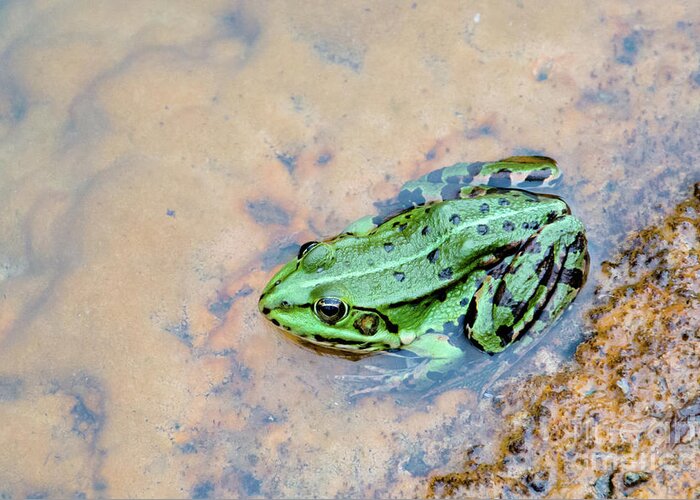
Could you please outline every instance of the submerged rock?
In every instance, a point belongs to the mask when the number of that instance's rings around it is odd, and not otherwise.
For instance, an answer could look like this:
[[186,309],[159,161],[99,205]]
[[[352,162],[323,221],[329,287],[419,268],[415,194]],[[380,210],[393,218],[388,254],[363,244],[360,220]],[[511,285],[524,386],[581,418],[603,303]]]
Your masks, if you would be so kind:
[[588,314],[593,335],[578,347],[573,365],[568,370],[551,376],[539,376],[504,387],[496,404],[483,409],[504,422],[502,434],[494,438],[492,453],[483,459],[470,457],[462,471],[431,477],[428,496],[496,497],[500,496],[609,497],[622,495],[636,497],[692,497],[700,492],[700,477],[696,474],[700,456],[700,447],[693,423],[700,412],[698,365],[700,350],[700,185],[695,186],[693,196],[681,204],[663,221],[630,237],[617,260],[602,264],[605,278],[596,291],[596,307]]

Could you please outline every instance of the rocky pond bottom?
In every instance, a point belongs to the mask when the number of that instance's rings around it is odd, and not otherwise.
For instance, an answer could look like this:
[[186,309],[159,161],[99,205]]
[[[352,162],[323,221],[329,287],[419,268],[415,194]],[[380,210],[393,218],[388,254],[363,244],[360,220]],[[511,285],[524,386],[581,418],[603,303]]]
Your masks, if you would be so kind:
[[552,376],[538,376],[504,389],[496,404],[486,409],[504,422],[502,434],[494,439],[493,448],[478,447],[468,450],[463,470],[431,477],[427,496],[495,497],[499,496],[610,497],[696,497],[700,492],[697,465],[700,461],[699,443],[700,397],[698,378],[700,339],[700,183],[695,185],[693,195],[656,226],[649,227],[629,238],[621,255],[614,261],[603,264],[606,278],[596,292],[596,305],[589,315],[593,335],[578,348],[572,368]]

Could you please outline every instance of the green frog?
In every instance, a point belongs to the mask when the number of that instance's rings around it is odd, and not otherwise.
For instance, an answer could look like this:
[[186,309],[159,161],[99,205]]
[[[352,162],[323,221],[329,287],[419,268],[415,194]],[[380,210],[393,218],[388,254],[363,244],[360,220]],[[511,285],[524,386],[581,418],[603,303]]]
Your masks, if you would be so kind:
[[378,388],[387,389],[404,386],[430,387],[458,365],[469,342],[458,342],[458,336],[466,336],[475,347],[492,355],[503,351],[527,333],[535,336],[554,322],[574,299],[586,280],[589,260],[584,227],[561,198],[522,189],[551,186],[561,177],[555,161],[543,156],[516,156],[493,162],[460,163],[436,170],[404,185],[395,199],[379,204],[380,214],[359,219],[334,238],[302,244],[297,257],[282,267],[265,287],[259,301],[259,310],[275,325],[303,340],[324,348],[358,354],[380,351],[402,352],[421,361],[406,369],[384,370],[375,380]]

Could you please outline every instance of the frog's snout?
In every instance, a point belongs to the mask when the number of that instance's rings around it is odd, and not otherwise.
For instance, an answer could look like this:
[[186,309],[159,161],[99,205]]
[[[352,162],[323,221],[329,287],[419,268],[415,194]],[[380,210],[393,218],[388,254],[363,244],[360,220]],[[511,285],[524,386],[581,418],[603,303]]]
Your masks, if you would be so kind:
[[258,308],[261,313],[267,316],[275,307],[273,298],[270,295],[270,290],[266,289],[262,293],[259,299],[258,304]]
[[292,307],[291,303],[279,294],[275,292],[274,288],[266,288],[261,295],[259,299],[258,308],[261,313],[269,317],[272,311],[277,311],[291,308]]
[[271,309],[270,308],[266,300],[265,301],[265,296],[264,294],[260,296],[258,303],[258,308],[261,313],[265,315],[268,315]]
[[264,315],[268,316],[270,312],[276,308],[275,303],[269,296],[264,293],[259,297],[258,307],[259,311]]

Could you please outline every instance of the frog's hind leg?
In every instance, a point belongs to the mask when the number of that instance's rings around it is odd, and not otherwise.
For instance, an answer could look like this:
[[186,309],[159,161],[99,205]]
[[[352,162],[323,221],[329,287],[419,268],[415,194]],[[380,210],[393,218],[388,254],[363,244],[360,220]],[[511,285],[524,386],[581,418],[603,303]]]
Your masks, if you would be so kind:
[[450,199],[455,199],[460,196],[461,189],[468,186],[486,186],[503,188],[516,187],[539,187],[552,185],[559,179],[561,174],[554,159],[541,156],[516,156],[493,162],[459,163],[436,170],[404,185],[397,198],[407,203],[413,202],[417,204]]
[[478,180],[489,186],[506,188],[511,187],[525,188],[553,186],[561,179],[561,173],[554,159],[542,156],[513,156],[488,165],[481,174],[482,178]]
[[[554,184],[560,177],[560,171],[554,159],[542,156],[515,156],[492,162],[459,163],[438,169],[404,184],[396,197],[375,203],[379,213],[369,221],[376,226],[391,217],[401,212],[418,206],[467,196],[470,190],[484,187],[511,188],[546,187]],[[368,227],[365,223],[359,225],[363,230]]]
[[500,352],[517,339],[527,330],[539,332],[554,321],[574,299],[585,280],[588,264],[587,246],[582,223],[573,216],[565,215],[545,226],[530,238],[511,259],[493,269],[485,279],[468,306],[465,329],[469,338],[484,350],[491,353]]

